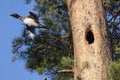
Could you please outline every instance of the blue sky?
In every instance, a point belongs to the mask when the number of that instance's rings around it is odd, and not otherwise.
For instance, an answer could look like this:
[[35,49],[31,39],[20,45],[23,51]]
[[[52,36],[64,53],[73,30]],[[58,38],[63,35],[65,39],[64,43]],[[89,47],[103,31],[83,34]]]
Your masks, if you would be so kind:
[[17,36],[19,36],[23,27],[22,22],[19,21],[15,19],[10,16],[9,15],[15,12],[21,15],[25,15],[24,16],[28,15],[28,12],[33,10],[33,7],[35,3],[33,2],[27,5],[25,4],[25,0],[0,0],[0,80],[43,80],[44,76],[41,76],[34,72],[31,73],[31,72],[25,69],[25,63],[22,61],[18,60],[14,62],[12,62],[12,40]]

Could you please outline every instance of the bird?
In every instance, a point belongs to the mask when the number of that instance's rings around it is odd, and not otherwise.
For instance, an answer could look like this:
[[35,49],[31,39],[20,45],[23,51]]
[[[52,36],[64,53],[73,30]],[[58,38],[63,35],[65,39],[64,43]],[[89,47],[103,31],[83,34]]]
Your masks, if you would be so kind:
[[41,24],[38,22],[39,20],[38,14],[37,16],[35,13],[31,12],[29,12],[29,15],[25,17],[18,15],[20,14],[14,13],[9,16],[11,16],[20,20],[26,25],[28,31],[30,36],[32,39],[33,41],[35,38],[35,28],[46,28],[47,30],[47,27],[45,25]]

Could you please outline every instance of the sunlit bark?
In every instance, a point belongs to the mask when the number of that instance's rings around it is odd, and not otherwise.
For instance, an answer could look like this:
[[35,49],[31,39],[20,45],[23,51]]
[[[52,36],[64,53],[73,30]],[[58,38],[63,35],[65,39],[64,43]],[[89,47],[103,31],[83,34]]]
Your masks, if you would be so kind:
[[72,28],[73,37],[74,49],[74,80],[106,80],[108,72],[108,65],[110,58],[111,51],[110,50],[110,41],[109,36],[106,25],[105,17],[104,15],[103,0],[67,0],[68,7],[70,15],[71,22]]

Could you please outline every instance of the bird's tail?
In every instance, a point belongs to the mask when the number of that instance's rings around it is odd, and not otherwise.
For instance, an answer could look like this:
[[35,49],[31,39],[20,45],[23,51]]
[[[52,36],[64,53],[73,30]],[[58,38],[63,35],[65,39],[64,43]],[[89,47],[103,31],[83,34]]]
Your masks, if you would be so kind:
[[39,24],[39,28],[43,28],[48,29],[45,25],[41,24]]

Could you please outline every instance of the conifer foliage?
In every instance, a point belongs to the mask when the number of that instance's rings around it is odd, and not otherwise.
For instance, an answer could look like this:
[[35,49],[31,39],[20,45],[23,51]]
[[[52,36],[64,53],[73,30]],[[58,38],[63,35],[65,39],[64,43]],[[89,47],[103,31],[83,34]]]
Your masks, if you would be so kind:
[[[48,30],[42,29],[37,29],[36,31],[36,35],[37,35],[34,41],[30,38],[26,30],[27,29],[23,29],[22,33],[21,31],[21,36],[17,37],[13,40],[13,60],[17,59],[21,59],[25,60],[26,64],[26,68],[28,69],[37,71],[40,74],[44,73],[51,76],[51,78],[55,78],[57,80],[59,77],[59,80],[65,80],[67,77],[62,77],[63,75],[67,75],[68,77],[68,79],[72,77],[73,59],[73,46],[69,20],[67,7],[65,2],[61,0],[35,0],[36,4],[34,8],[34,10],[36,10],[41,19],[42,23],[48,28]],[[31,2],[29,1],[31,0],[27,0],[27,3]],[[68,73],[63,73],[66,72]]]

